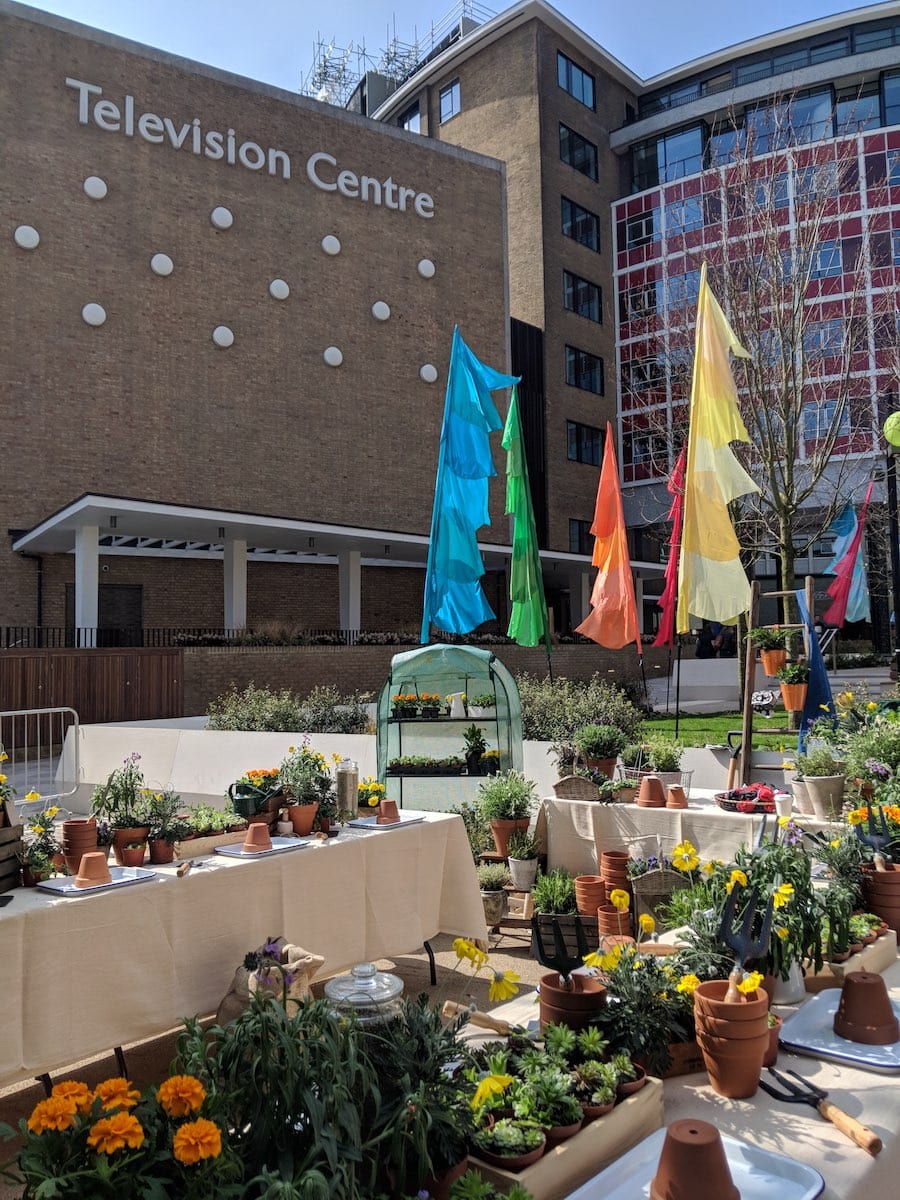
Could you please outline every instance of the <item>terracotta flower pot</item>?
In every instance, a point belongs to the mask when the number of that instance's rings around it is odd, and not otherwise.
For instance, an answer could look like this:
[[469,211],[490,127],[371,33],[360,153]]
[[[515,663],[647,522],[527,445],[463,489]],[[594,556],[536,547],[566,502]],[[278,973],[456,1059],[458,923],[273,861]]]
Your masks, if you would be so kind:
[[688,1195],[693,1200],[740,1200],[740,1194],[733,1182],[719,1131],[716,1127],[704,1121],[687,1119],[674,1122],[668,1127],[656,1172],[650,1184],[649,1200],[681,1200]]
[[148,843],[149,849],[149,859],[152,865],[165,865],[173,862],[174,858],[174,843],[168,841],[164,838],[151,838]]
[[585,1124],[606,1115],[614,1109],[615,1101],[602,1105],[582,1104],[582,1108],[584,1115]]
[[597,907],[598,931],[600,935],[631,935],[631,920],[629,910],[621,913],[614,906],[608,904]]
[[571,989],[562,986],[559,975],[554,971],[540,977],[540,1023],[542,1028],[551,1023],[564,1024],[575,1030],[585,1029],[590,1025],[594,1014],[606,1005],[607,989],[597,980],[587,975],[574,975],[570,977]]
[[777,1060],[780,1034],[783,1023],[782,1018],[775,1017],[776,1024],[770,1027],[768,1032],[769,1036],[769,1041],[767,1051],[762,1063],[763,1068],[774,1066]]
[[833,1031],[840,1037],[852,1042],[868,1045],[884,1045],[896,1043],[900,1038],[900,1027],[888,994],[885,981],[880,974],[860,971],[849,973],[844,979],[839,1004],[834,1018]]
[[726,1020],[753,1020],[765,1015],[769,1006],[769,999],[766,993],[761,989],[749,994],[746,999],[736,1003],[726,1002],[724,997],[728,989],[728,980],[714,980],[700,983],[694,992],[694,1012]]
[[719,1038],[697,1031],[697,1041],[702,1053],[712,1089],[724,1097],[738,1099],[751,1097],[756,1093],[763,1061],[769,1045],[769,1036],[767,1028],[758,1037],[746,1039]]
[[122,856],[122,865],[126,867],[142,867],[147,849],[146,842],[137,847],[124,847],[121,852]]
[[596,770],[604,775],[609,779],[613,779],[617,761],[615,756],[610,758],[585,758],[584,762],[588,768]]
[[318,811],[318,802],[301,805],[296,804],[288,806],[287,812],[295,833],[299,836],[307,836],[311,833]]
[[771,677],[775,677],[782,668],[786,665],[787,659],[787,653],[785,649],[773,649],[769,650],[760,650],[760,656],[763,668],[767,676]]
[[630,853],[626,850],[608,850],[600,852],[600,874],[604,879],[608,878],[610,873],[624,873],[627,869],[627,864],[630,859]]
[[862,885],[866,909],[878,916],[891,928],[900,934],[900,868],[895,864],[887,864],[887,870],[882,872],[876,871],[874,866],[867,864],[862,869]]
[[767,1012],[751,1020],[746,1021],[721,1019],[697,1012],[695,1019],[697,1031],[715,1037],[742,1039],[758,1037],[768,1029]]
[[497,1155],[479,1147],[475,1152],[484,1162],[507,1171],[517,1172],[538,1161],[544,1153],[546,1148],[546,1142],[542,1142],[540,1146],[524,1154],[518,1155]]
[[642,778],[637,798],[637,803],[639,807],[658,808],[666,807],[666,792],[662,781],[657,774],[648,774]]
[[582,1119],[564,1126],[555,1126],[544,1130],[548,1150],[576,1135],[580,1130],[583,1124],[583,1117]]
[[272,845],[267,822],[253,822],[248,826],[242,848],[245,853],[258,853],[270,849]]
[[88,888],[111,882],[111,875],[106,854],[97,851],[84,854],[75,883],[76,888]]
[[583,875],[575,877],[575,890],[577,910],[581,915],[590,916],[594,915],[599,907],[606,902],[607,893],[606,884],[600,875]]
[[508,856],[508,850],[509,840],[513,832],[517,830],[527,832],[530,822],[529,817],[515,820],[491,820],[490,825],[495,844],[496,852],[504,858]]
[[805,683],[789,684],[782,682],[780,686],[783,704],[786,711],[791,712],[802,712],[805,704],[808,685]]
[[141,843],[146,842],[149,832],[149,826],[145,826],[119,828],[115,829],[112,843],[115,862],[119,865],[125,865],[123,855],[124,847],[130,843]]
[[645,1085],[647,1081],[647,1073],[643,1067],[637,1067],[638,1073],[637,1079],[621,1082],[617,1086],[616,1090],[617,1100],[621,1100],[640,1091]]
[[385,799],[380,806],[380,811],[376,818],[376,824],[397,824],[400,820],[400,816],[396,800]]
[[670,786],[667,791],[666,808],[673,810],[682,810],[688,808],[688,802],[684,790],[681,786]]

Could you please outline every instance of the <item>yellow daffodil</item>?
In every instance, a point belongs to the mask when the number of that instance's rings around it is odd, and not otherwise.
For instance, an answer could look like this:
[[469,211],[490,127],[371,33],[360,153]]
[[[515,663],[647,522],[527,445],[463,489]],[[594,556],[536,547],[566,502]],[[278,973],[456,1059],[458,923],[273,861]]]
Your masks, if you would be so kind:
[[617,888],[612,891],[609,896],[609,902],[620,912],[624,912],[628,910],[630,906],[630,897],[627,891]]
[[517,994],[520,977],[516,972],[508,971],[493,971],[488,990],[489,999],[491,1003],[499,1003],[511,999]]
[[755,971],[749,973],[737,986],[738,991],[745,995],[749,995],[755,992],[759,987],[763,979],[763,975]]
[[794,889],[792,884],[788,883],[782,883],[776,890],[773,897],[774,907],[778,909],[788,904],[792,899],[794,895]]
[[819,709],[827,713],[830,712],[830,705],[826,703],[819,704]]
[[696,849],[689,841],[685,840],[675,846],[672,855],[672,865],[678,870],[686,872],[694,871],[700,863],[700,859]]
[[653,917],[646,913],[639,915],[639,923],[641,931],[645,934],[652,935],[655,931],[656,927],[656,923]]
[[835,839],[831,840],[830,845],[831,849],[835,849],[839,848],[841,843],[840,839]]
[[52,819],[56,816],[59,811],[58,806],[52,806],[44,811],[47,818]]
[[473,1109],[478,1109],[492,1096],[502,1093],[513,1081],[513,1077],[505,1074],[491,1074],[481,1080],[470,1102]]
[[692,994],[699,985],[700,981],[698,977],[694,974],[685,974],[679,980],[676,986],[677,992],[684,994]]
[[35,802],[41,799],[41,794],[34,790],[32,790],[28,793],[27,793],[24,799],[28,802]]
[[42,836],[46,831],[44,827],[40,825],[33,825],[32,828],[32,832],[38,837]]
[[787,927],[784,926],[776,928],[775,932],[779,939],[783,941],[789,936],[789,931]]

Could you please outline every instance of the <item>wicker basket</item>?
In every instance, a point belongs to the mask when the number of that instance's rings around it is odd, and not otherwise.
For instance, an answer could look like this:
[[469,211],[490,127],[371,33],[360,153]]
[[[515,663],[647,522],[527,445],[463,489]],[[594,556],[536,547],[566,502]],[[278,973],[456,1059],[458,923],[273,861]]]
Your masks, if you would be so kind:
[[559,780],[553,784],[554,793],[558,799],[584,801],[599,801],[599,790],[596,784],[582,776],[570,775]]
[[663,868],[634,877],[631,881],[635,906],[636,915],[649,914],[660,926],[660,918],[657,910],[669,900],[674,891],[690,886],[690,881],[684,874],[674,870]]

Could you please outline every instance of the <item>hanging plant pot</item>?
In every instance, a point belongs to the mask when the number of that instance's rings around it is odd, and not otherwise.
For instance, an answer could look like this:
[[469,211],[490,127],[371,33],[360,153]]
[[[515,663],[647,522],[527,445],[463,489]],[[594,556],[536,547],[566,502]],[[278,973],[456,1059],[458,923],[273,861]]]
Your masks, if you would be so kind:
[[802,712],[805,704],[808,687],[807,683],[789,684],[782,682],[780,685],[783,704],[787,712]]
[[760,650],[760,656],[763,668],[767,676],[772,677],[777,676],[779,671],[786,665],[787,659],[787,654],[786,649],[780,649]]

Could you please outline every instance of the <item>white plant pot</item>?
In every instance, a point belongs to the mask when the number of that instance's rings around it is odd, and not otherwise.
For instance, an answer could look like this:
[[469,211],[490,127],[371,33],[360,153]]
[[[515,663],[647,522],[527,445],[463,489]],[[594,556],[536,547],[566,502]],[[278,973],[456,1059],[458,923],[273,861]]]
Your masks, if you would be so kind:
[[516,890],[525,891],[530,891],[535,882],[538,866],[538,858],[524,860],[509,858],[508,863],[513,886]]
[[492,892],[481,891],[481,896],[483,903],[486,924],[490,929],[498,926],[506,916],[508,912],[508,896],[506,891]]
[[450,710],[449,715],[451,718],[464,719],[466,716],[466,707],[463,698],[464,693],[451,694],[450,701]]
[[492,717],[494,709],[481,706],[469,705],[468,714],[473,719]]
[[798,813],[809,815],[813,815],[813,808],[807,791],[805,779],[791,779],[791,785],[795,806]]
[[293,823],[289,821],[278,821],[276,827],[278,836],[293,836]]
[[825,821],[840,819],[845,787],[845,775],[833,776],[806,776],[805,780],[807,792],[815,817]]
[[803,974],[799,962],[793,961],[789,968],[789,976],[786,981],[778,975],[775,979],[771,1003],[777,1005],[785,1005],[796,1004],[806,999],[806,994]]

